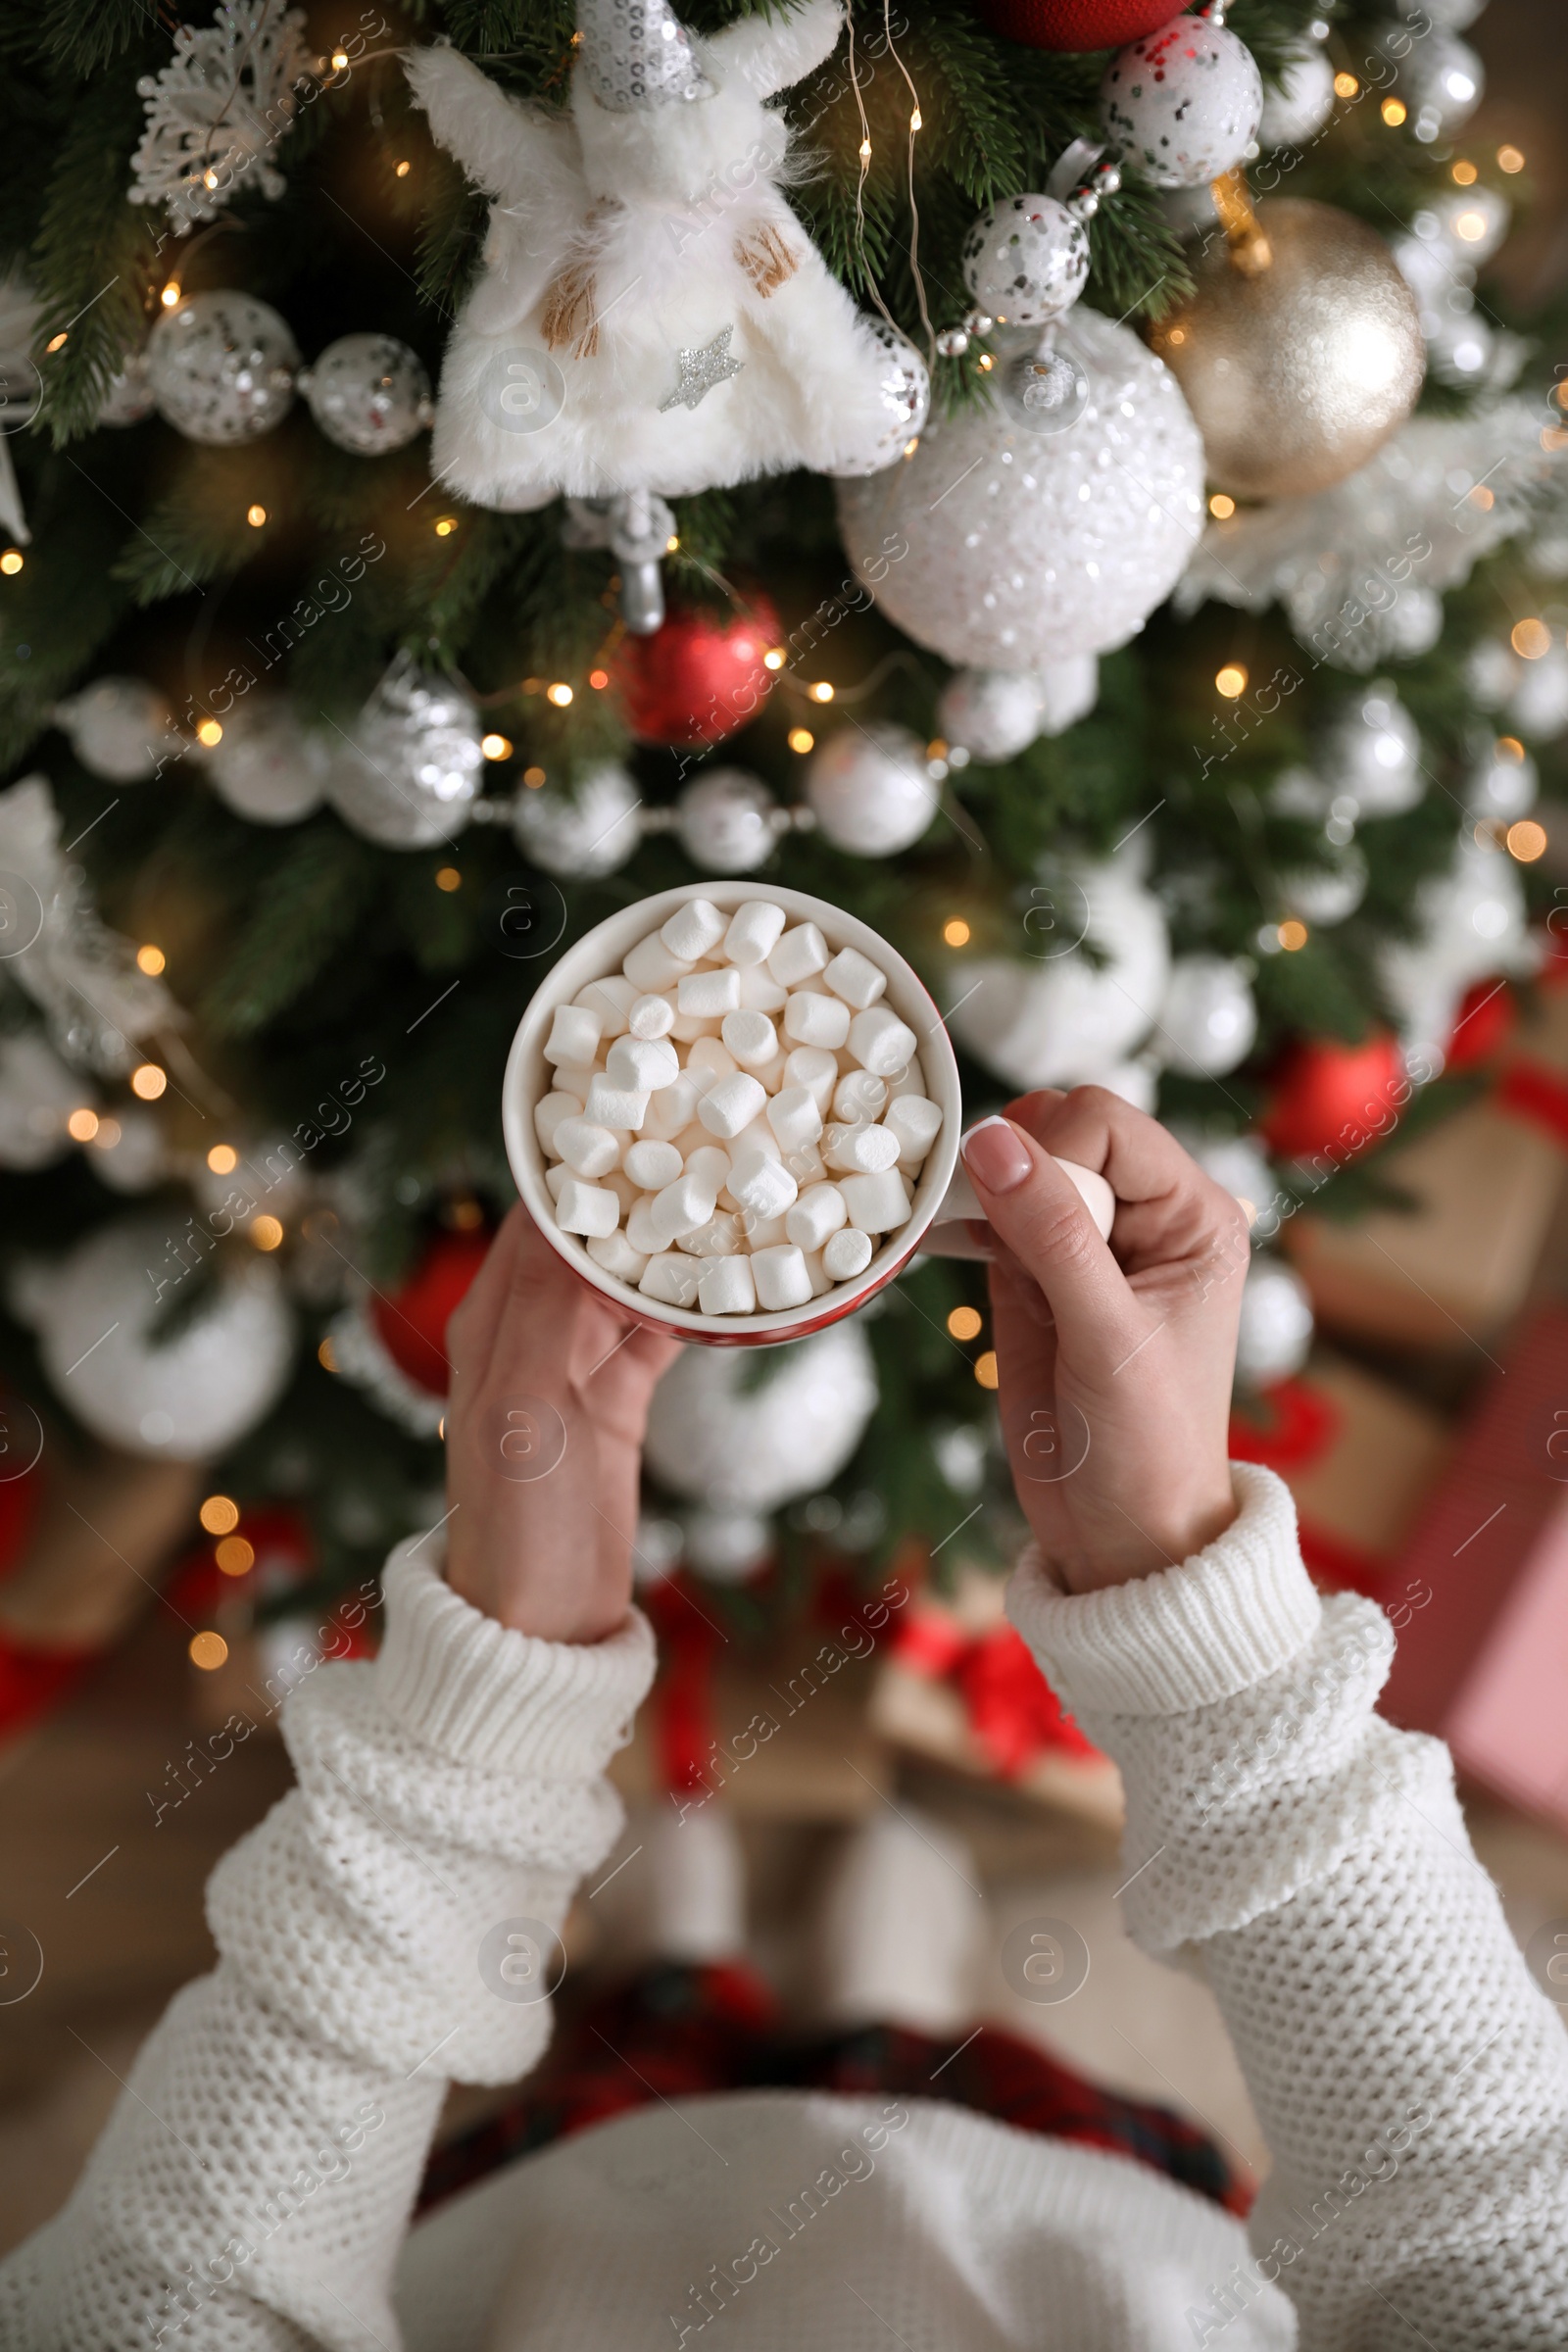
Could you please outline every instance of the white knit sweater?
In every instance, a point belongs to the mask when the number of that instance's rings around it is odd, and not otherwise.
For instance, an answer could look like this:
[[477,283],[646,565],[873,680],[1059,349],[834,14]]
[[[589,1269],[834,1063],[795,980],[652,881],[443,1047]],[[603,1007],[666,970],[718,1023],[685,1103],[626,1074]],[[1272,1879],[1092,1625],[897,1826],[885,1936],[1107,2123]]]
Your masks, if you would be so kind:
[[547,2150],[466,2192],[407,2238],[406,2222],[447,2078],[500,2083],[527,2072],[548,2036],[548,2005],[498,1997],[480,1945],[507,1921],[561,1922],[578,1878],[609,1851],[619,1810],[602,1776],[653,1671],[644,1620],[589,1649],[532,1642],[470,1611],[408,1546],[388,1567],[386,1642],[376,1663],[329,1666],[289,1700],[286,1727],[300,1785],[219,1866],[209,1895],[220,1965],[170,2005],[68,2206],[0,2269],[0,2344],[35,2352],[620,2352],[710,2342],[736,2352],[987,2352],[1051,2344],[1064,2352],[1560,2352],[1568,2343],[1568,2037],[1525,1969],[1465,1836],[1442,1746],[1393,1731],[1371,1712],[1393,1646],[1381,1613],[1354,1596],[1320,1603],[1299,1563],[1289,1495],[1266,1471],[1238,1468],[1239,1520],[1180,1569],[1087,1597],[1061,1595],[1027,1565],[1013,1581],[1011,1611],[1060,1695],[1127,1778],[1128,1925],[1146,1949],[1201,1971],[1224,2008],[1274,2159],[1250,2229],[1152,2171],[930,2102],[766,2094],[659,2105]]

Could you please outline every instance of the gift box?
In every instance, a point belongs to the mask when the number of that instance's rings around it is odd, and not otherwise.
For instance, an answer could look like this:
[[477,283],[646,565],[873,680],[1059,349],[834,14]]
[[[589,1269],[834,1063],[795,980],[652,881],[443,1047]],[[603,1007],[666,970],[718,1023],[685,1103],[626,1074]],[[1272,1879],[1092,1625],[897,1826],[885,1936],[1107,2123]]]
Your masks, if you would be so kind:
[[1499,1794],[1568,1830],[1568,1309],[1554,1305],[1539,1310],[1522,1328],[1449,1453],[1448,1465],[1399,1557],[1396,1655],[1382,1706],[1394,1722],[1445,1738],[1461,1769]]
[[1321,1346],[1302,1376],[1275,1384],[1233,1413],[1230,1436],[1231,1458],[1261,1463],[1279,1472],[1296,1498],[1303,1558],[1318,1581],[1385,1597],[1396,1585],[1402,1548],[1440,1475],[1448,1442],[1448,1423],[1435,1411]]
[[1043,1805],[1071,1812],[1108,1828],[1119,1828],[1124,1807],[1117,1767],[1093,1747],[1046,1684],[1024,1642],[1004,1617],[1003,1580],[976,1569],[962,1572],[950,1603],[924,1593],[914,1597],[873,1685],[870,1726],[895,1747],[971,1778],[1001,1783]]

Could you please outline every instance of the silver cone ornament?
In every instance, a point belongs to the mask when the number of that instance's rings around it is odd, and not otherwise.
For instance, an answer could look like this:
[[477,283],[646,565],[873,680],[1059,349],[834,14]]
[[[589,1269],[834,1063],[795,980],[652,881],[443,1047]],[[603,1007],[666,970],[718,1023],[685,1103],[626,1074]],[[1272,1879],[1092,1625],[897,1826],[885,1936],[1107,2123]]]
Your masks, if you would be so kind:
[[698,63],[690,35],[665,0],[578,0],[580,54],[577,69],[595,99],[610,112],[629,112],[656,105],[699,99],[711,95],[714,89]]

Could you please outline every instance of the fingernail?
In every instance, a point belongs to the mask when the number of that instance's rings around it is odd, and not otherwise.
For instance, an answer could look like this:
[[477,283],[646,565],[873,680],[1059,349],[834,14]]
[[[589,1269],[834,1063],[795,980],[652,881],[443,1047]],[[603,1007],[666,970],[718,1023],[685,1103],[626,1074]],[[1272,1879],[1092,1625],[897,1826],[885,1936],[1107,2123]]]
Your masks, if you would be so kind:
[[962,1157],[971,1175],[992,1194],[1006,1194],[1021,1185],[1032,1172],[1033,1162],[1021,1137],[1008,1121],[997,1114],[978,1123],[964,1138],[961,1145]]

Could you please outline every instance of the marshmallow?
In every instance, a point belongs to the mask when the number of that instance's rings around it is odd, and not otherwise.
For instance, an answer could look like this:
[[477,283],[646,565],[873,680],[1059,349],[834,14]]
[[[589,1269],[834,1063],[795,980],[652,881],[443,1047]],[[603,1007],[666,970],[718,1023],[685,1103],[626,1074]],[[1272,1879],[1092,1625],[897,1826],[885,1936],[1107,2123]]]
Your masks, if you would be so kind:
[[941,1127],[942,1114],[938,1104],[921,1096],[903,1096],[890,1103],[882,1125],[899,1140],[899,1166],[908,1169],[918,1167],[930,1150]]
[[[635,1203],[643,1198],[643,1190],[618,1168],[606,1173],[601,1180],[605,1188],[612,1192],[620,1205],[622,1218],[626,1217]],[[623,1139],[616,1137],[617,1147],[621,1146]]]
[[556,1130],[556,1151],[575,1175],[591,1180],[605,1176],[619,1164],[622,1150],[615,1135],[607,1127],[579,1117],[563,1121]]
[[787,1001],[787,991],[771,975],[763,963],[740,967],[740,1004],[742,1009],[756,1010],[770,1014],[780,1011]]
[[746,1073],[738,1072],[717,1079],[700,1101],[698,1112],[699,1122],[713,1135],[723,1140],[733,1138],[761,1111],[768,1098],[760,1083]]
[[556,1064],[554,1075],[554,1091],[574,1096],[580,1104],[585,1102],[594,1076],[600,1073],[596,1063]]
[[639,1283],[648,1263],[648,1257],[634,1249],[626,1235],[618,1230],[606,1236],[589,1237],[585,1245],[588,1254],[604,1271],[631,1286]]
[[555,1144],[555,1137],[561,1125],[568,1119],[580,1119],[582,1112],[582,1102],[573,1096],[553,1091],[541,1098],[534,1107],[535,1132],[541,1148],[548,1154],[560,1156]]
[[836,1283],[856,1279],[869,1264],[874,1251],[869,1235],[856,1228],[845,1227],[831,1237],[821,1250],[822,1268]]
[[831,1124],[823,1131],[822,1155],[828,1168],[852,1174],[874,1174],[896,1166],[900,1157],[899,1138],[885,1127],[862,1122],[854,1124]]
[[700,1090],[684,1072],[674,1083],[652,1096],[641,1133],[648,1139],[662,1142],[672,1141],[695,1121]]
[[699,1261],[675,1251],[651,1255],[638,1285],[640,1292],[662,1303],[688,1309],[697,1306],[699,1287]]
[[783,1163],[803,1189],[808,1184],[820,1182],[827,1176],[826,1166],[815,1144],[805,1144],[783,1152]]
[[623,1162],[625,1172],[634,1184],[648,1191],[658,1191],[675,1180],[682,1171],[682,1155],[670,1141],[651,1138],[637,1141],[626,1148]]
[[832,1279],[825,1270],[820,1252],[805,1250],[802,1254],[813,1298],[824,1295],[834,1287]]
[[574,1004],[598,1013],[601,1019],[601,1041],[609,1040],[624,1032],[627,1026],[627,1010],[637,994],[632,984],[619,974],[613,974],[591,983],[577,994]]
[[802,1252],[796,1246],[786,1244],[755,1251],[749,1260],[755,1283],[758,1305],[765,1311],[777,1311],[806,1303],[812,1296],[810,1281]]
[[779,1160],[755,1150],[747,1150],[732,1162],[727,1191],[741,1208],[764,1219],[784,1215],[796,1201],[798,1190],[796,1182]]
[[713,1215],[716,1204],[716,1191],[688,1169],[680,1177],[654,1196],[651,1202],[652,1227],[665,1250],[681,1235],[707,1223]]
[[577,1004],[561,1004],[555,1008],[550,1036],[543,1050],[544,1059],[553,1064],[592,1064],[598,1053],[603,1029],[602,1018],[598,1012]]
[[704,1256],[699,1262],[701,1269],[698,1287],[699,1303],[702,1311],[709,1314],[748,1314],[755,1311],[757,1302],[751,1259],[746,1255]]
[[911,1201],[905,1182],[897,1167],[876,1173],[845,1175],[840,1186],[852,1225],[869,1234],[879,1234],[894,1230],[907,1221],[911,1213]]
[[648,1095],[670,1085],[681,1075],[680,1062],[674,1047],[665,1039],[643,1040],[627,1034],[611,1045],[607,1060],[606,1075],[613,1086]]
[[857,1060],[866,1069],[885,1078],[891,1078],[907,1064],[916,1050],[917,1040],[913,1031],[887,1005],[875,1005],[855,1015],[849,1029],[849,1046]]
[[559,1162],[546,1170],[545,1181],[553,1201],[558,1200],[563,1187],[565,1183],[572,1180],[572,1173],[564,1162]]
[[685,1153],[685,1170],[706,1186],[710,1186],[715,1195],[727,1185],[731,1166],[730,1153],[711,1142],[707,1132],[699,1126],[694,1132],[701,1140]]
[[850,1036],[852,1021],[851,1009],[840,1000],[822,993],[800,988],[792,992],[785,1005],[783,1024],[787,1036],[797,1044],[833,1051],[845,1046]]
[[634,998],[625,1014],[625,1026],[633,1037],[643,1040],[654,1040],[668,1037],[676,1017],[676,1006],[668,994],[649,993]]
[[818,1251],[831,1236],[846,1224],[848,1213],[841,1191],[836,1184],[823,1182],[803,1191],[784,1218],[785,1232],[789,1241],[807,1251]]
[[692,971],[682,976],[677,985],[677,1010],[680,1015],[692,1015],[702,1018],[719,1018],[740,1008],[739,972],[731,965],[716,969]]
[[801,1047],[786,1055],[784,1070],[784,1087],[804,1086],[810,1092],[822,1116],[826,1116],[840,1074],[834,1054],[813,1047]]
[[721,1025],[719,1018],[702,1018],[689,1014],[681,1014],[677,1009],[669,1034],[679,1044],[691,1044],[702,1038],[717,1036]]
[[626,1237],[631,1247],[646,1257],[659,1253],[665,1247],[653,1223],[651,1201],[645,1197],[640,1197],[627,1213],[625,1227]]
[[824,968],[822,976],[827,988],[857,1010],[864,1010],[883,996],[887,985],[886,975],[855,949],[845,948],[833,956]]
[[767,966],[774,979],[787,988],[792,988],[824,969],[829,957],[822,934],[814,923],[808,922],[784,933],[766,956]]
[[743,1249],[743,1237],[740,1217],[733,1212],[721,1211],[702,1225],[677,1237],[677,1249],[698,1257],[715,1257],[735,1254]]
[[726,918],[710,901],[698,898],[684,903],[662,926],[659,937],[670,954],[690,964],[710,954],[726,932]]
[[708,1091],[709,1084],[717,1076],[733,1074],[739,1066],[719,1036],[715,1035],[695,1041],[687,1059],[687,1071],[700,1096]]
[[758,1152],[772,1160],[779,1161],[783,1159],[783,1150],[764,1114],[754,1120],[726,1145],[732,1163],[744,1151]]
[[647,1092],[618,1087],[604,1073],[597,1073],[590,1084],[585,1110],[586,1119],[603,1126],[624,1130],[641,1130],[646,1115],[649,1098]]
[[569,1177],[561,1188],[556,1204],[557,1223],[564,1231],[588,1237],[606,1237],[616,1230],[619,1220],[619,1204],[613,1193],[574,1177]]
[[672,954],[658,934],[652,934],[637,944],[623,960],[622,972],[639,993],[654,993],[672,987],[690,968],[693,958],[683,958]]
[[782,908],[769,901],[758,900],[743,903],[734,912],[724,937],[722,953],[730,963],[744,967],[755,967],[764,960],[778,941],[786,919]]
[[874,1122],[881,1117],[888,1103],[888,1088],[885,1080],[857,1066],[840,1077],[833,1096],[833,1115],[836,1120],[849,1124]]
[[760,1218],[749,1211],[740,1211],[735,1220],[751,1251],[783,1245],[787,1238],[784,1217]]
[[763,1013],[742,1009],[731,1012],[724,1017],[720,1033],[721,1041],[739,1066],[753,1070],[760,1076],[760,1066],[779,1058],[778,1037],[773,1022]]
[[813,1144],[822,1133],[823,1121],[815,1099],[809,1088],[803,1085],[785,1086],[767,1104],[764,1116],[783,1150],[790,1151]]
[[906,1066],[901,1071],[890,1075],[887,1081],[890,1101],[912,1095],[926,1096],[926,1089],[922,1064],[917,1054],[909,1056]]

